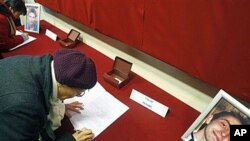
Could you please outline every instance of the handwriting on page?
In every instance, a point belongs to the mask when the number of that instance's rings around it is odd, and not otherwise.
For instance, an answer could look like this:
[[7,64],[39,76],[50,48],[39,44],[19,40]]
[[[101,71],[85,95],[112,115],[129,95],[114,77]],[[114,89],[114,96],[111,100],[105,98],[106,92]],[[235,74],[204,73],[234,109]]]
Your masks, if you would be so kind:
[[95,135],[95,137],[97,136],[116,120],[128,110],[129,108],[124,104],[114,97],[103,88],[100,83],[97,83],[93,88],[86,92],[84,93],[86,94],[81,97],[76,97],[63,101],[66,103],[70,103],[74,101],[78,101],[84,104],[84,110],[81,111],[81,114],[72,112],[69,113],[72,115],[71,121],[75,129],[78,130],[82,129],[84,127],[91,129]]
[[[27,40],[20,44],[8,50],[10,51],[14,50],[27,44],[35,40],[36,38],[32,36],[29,36],[28,40]],[[20,35],[23,34],[23,33],[17,30],[16,31],[16,35]]]
[[165,117],[169,108],[166,106],[158,102],[153,99],[152,99],[141,93],[133,89],[131,95],[130,94],[130,99],[131,99],[145,107],[154,112],[158,114],[163,117]]

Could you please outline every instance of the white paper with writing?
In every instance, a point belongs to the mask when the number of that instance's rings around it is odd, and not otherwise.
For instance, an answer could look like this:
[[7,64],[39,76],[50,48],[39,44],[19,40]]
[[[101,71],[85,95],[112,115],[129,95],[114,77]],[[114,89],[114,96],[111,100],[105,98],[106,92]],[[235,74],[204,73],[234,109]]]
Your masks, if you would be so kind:
[[[29,36],[28,40],[27,40],[20,44],[8,50],[11,51],[25,45],[26,44],[27,44],[35,40],[36,38],[32,36]],[[20,35],[23,33],[17,30],[16,33],[16,35]]]
[[46,30],[45,35],[52,39],[52,40],[56,41],[57,39],[57,35],[51,31],[47,29]]
[[133,89],[131,93],[130,98],[131,99],[135,101],[143,106],[156,113],[163,117],[165,117],[167,113],[169,108],[166,106],[145,95]]
[[70,119],[76,131],[77,130],[81,129],[84,127],[91,129],[93,133],[97,136],[116,120],[129,109],[127,106],[114,97],[109,93],[97,82],[97,83],[93,88],[88,91],[86,91],[84,96],[82,97],[76,97],[69,99],[65,100],[65,103],[69,103],[74,101],[78,101],[84,104],[84,110],[81,111],[81,114],[71,112],[72,118]]

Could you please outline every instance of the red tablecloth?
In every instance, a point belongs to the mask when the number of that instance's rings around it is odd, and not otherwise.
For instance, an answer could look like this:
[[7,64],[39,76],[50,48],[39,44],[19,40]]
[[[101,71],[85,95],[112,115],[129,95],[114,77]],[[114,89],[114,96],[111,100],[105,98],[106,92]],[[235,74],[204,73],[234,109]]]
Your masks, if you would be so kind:
[[[83,43],[79,43],[75,49],[85,53],[93,59],[96,64],[98,80],[107,91],[111,93],[111,94],[129,107],[129,110],[117,120],[110,126],[95,139],[97,141],[104,141],[108,140],[117,141],[137,141],[141,140],[146,141],[167,141],[165,140],[174,141],[178,141],[182,135],[199,115],[199,112],[190,107],[144,79],[132,72],[132,78],[130,82],[125,86],[120,89],[117,89],[112,86],[104,81],[103,76],[104,73],[110,71],[112,67],[113,61],[101,53]],[[45,35],[46,28],[52,31],[62,38],[66,38],[67,34],[50,24],[42,20],[41,25],[40,34],[31,33],[29,34],[38,38],[34,41],[26,45],[11,52],[3,54],[4,57],[23,54],[34,55],[39,55],[47,53],[54,53],[57,49],[61,48],[58,41],[53,41]],[[169,107],[168,115],[164,118],[145,108],[133,101],[129,98],[133,88],[139,91],[165,105]],[[72,128],[71,124],[65,124],[66,128]]]

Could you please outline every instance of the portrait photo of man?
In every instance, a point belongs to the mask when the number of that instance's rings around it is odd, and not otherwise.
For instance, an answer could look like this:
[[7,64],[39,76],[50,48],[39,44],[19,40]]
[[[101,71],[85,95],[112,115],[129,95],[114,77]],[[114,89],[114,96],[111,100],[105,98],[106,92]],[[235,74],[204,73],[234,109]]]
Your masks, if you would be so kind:
[[26,19],[25,26],[25,31],[33,32],[38,33],[39,33],[40,21],[40,8],[39,6],[31,5],[26,5],[27,9]]
[[247,118],[244,118],[240,113],[232,111],[223,111],[213,115],[209,115],[205,120],[205,122],[203,126],[197,131],[196,132],[192,132],[190,136],[185,140],[187,141],[230,141],[230,125],[244,125],[248,124],[248,122]]
[[184,134],[181,138],[185,141],[230,141],[230,126],[233,125],[249,125],[250,123],[250,118],[249,103],[248,105],[244,105],[232,97],[224,91],[222,90],[221,89],[208,106],[194,122]]

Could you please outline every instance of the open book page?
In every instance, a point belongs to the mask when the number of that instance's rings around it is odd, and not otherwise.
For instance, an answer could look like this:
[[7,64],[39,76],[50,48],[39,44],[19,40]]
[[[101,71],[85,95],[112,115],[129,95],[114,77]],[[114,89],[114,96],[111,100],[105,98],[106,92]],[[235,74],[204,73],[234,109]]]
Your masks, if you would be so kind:
[[68,103],[76,101],[78,101],[84,104],[84,110],[81,111],[81,114],[73,112],[69,113],[72,115],[71,121],[76,131],[77,130],[81,129],[84,127],[91,129],[95,136],[96,137],[97,136],[116,120],[129,109],[127,106],[114,97],[109,93],[97,82],[97,83],[93,88],[88,91],[86,91],[84,96],[82,97],[76,97],[69,99],[65,100],[64,103]]
[[[18,45],[8,50],[11,51],[20,47],[26,44],[31,42],[36,39],[35,37],[31,36],[29,36],[29,39]],[[20,35],[23,33],[17,30],[16,33],[16,35]]]

